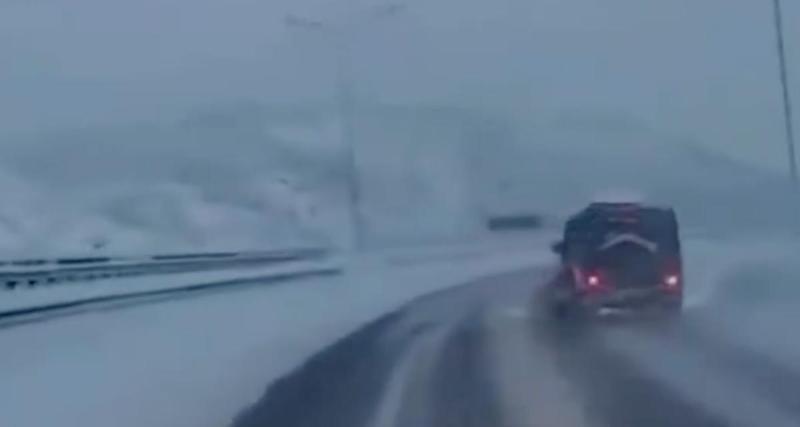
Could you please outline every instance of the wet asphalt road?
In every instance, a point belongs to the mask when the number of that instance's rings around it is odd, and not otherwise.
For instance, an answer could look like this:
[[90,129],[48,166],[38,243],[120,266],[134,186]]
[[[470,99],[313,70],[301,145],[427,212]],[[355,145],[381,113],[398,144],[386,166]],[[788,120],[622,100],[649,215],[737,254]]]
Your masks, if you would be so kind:
[[627,320],[579,325],[554,322],[535,303],[537,290],[549,278],[550,272],[535,270],[497,276],[418,299],[399,311],[376,321],[315,356],[295,372],[270,386],[261,400],[238,416],[234,427],[449,427],[522,426],[586,427],[800,426],[800,375],[761,354],[757,354],[717,334],[703,321],[709,313],[689,311],[679,320]]

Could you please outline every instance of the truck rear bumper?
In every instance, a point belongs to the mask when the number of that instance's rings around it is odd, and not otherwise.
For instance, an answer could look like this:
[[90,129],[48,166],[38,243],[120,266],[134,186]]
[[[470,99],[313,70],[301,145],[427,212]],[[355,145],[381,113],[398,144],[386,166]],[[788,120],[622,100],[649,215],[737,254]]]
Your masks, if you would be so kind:
[[649,289],[638,289],[616,290],[601,294],[583,295],[579,297],[579,304],[585,308],[598,310],[603,309],[637,309],[658,308],[679,309],[682,304],[682,295],[678,293],[668,293],[659,288]]

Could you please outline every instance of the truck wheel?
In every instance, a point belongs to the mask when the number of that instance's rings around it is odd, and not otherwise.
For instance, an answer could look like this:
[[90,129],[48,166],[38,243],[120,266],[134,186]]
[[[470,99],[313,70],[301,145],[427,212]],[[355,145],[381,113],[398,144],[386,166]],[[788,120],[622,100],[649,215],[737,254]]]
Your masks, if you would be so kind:
[[682,301],[678,300],[679,301],[671,301],[667,303],[663,306],[663,311],[666,316],[671,318],[680,316],[683,310]]
[[551,308],[551,312],[554,318],[561,320],[569,318],[571,313],[570,307],[568,303],[564,302],[555,302]]
[[561,301],[553,304],[551,311],[553,316],[556,320],[574,322],[584,320],[587,316],[586,310],[571,301]]

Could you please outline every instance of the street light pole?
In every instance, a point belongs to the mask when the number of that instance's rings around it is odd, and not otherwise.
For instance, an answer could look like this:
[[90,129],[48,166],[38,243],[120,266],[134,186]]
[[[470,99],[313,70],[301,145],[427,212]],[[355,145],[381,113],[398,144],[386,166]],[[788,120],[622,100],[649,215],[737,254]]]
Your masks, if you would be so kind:
[[353,76],[350,48],[344,40],[337,40],[336,69],[338,107],[340,114],[341,140],[346,152],[348,197],[350,205],[353,246],[355,250],[363,249],[365,243],[366,223],[363,208],[361,183],[359,177],[357,150],[356,119],[356,103],[355,84]]
[[774,8],[774,19],[777,36],[777,47],[779,59],[780,75],[780,79],[782,90],[787,151],[791,179],[794,191],[797,192],[798,188],[798,177],[793,120],[793,112],[785,50],[783,23],[781,0],[773,0]]
[[[320,21],[312,20],[289,15],[285,21],[288,26],[305,30],[319,32],[331,38],[335,42],[336,66],[337,102],[341,123],[341,139],[346,152],[347,174],[347,189],[350,208],[352,242],[354,250],[362,250],[365,244],[366,222],[363,210],[362,190],[359,174],[357,150],[356,97],[355,81],[353,74],[353,63],[351,55],[350,34],[343,28]],[[351,25],[361,24],[368,20],[372,21],[394,17],[406,9],[402,4],[390,3],[368,10],[366,15],[357,17],[364,22],[350,22]]]

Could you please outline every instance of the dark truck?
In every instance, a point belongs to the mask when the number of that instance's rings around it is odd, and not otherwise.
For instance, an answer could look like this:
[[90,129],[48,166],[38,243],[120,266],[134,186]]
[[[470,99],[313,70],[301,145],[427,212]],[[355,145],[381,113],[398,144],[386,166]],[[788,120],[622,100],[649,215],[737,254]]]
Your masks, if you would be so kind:
[[594,203],[569,219],[565,227],[563,240],[553,244],[552,249],[562,258],[558,274],[547,289],[547,299],[550,307],[557,316],[562,317],[572,314],[602,314],[623,311],[637,311],[654,309],[664,313],[678,313],[681,309],[684,289],[681,252],[676,215],[673,209],[653,207],[630,203]]

